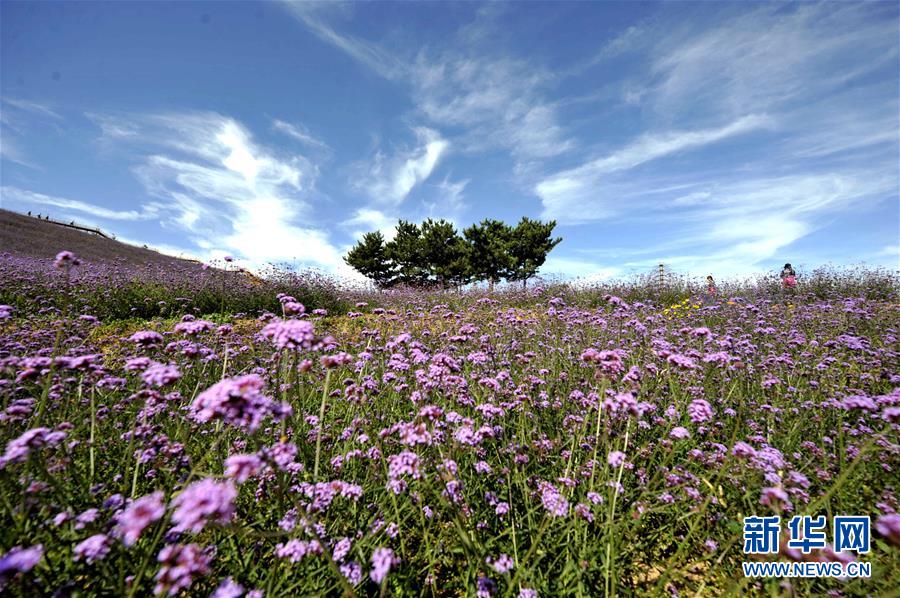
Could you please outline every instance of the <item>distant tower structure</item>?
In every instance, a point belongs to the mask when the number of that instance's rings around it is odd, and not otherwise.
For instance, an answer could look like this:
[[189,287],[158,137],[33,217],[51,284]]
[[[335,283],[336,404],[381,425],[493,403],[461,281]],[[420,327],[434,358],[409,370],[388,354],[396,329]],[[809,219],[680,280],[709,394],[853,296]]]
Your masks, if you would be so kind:
[[660,263],[658,267],[658,282],[661,289],[665,286],[665,267],[663,263]]

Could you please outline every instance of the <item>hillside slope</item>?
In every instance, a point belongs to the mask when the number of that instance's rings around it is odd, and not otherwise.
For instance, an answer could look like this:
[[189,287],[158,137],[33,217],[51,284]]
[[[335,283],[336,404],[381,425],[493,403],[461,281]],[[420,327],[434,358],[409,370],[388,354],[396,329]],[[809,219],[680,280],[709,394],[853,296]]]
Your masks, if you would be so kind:
[[102,261],[142,265],[150,264],[167,266],[174,265],[184,266],[195,262],[170,256],[148,249],[127,244],[93,234],[6,210],[0,209],[0,253],[8,252],[14,255],[42,259],[52,259],[59,251],[70,250],[82,259],[94,262]]

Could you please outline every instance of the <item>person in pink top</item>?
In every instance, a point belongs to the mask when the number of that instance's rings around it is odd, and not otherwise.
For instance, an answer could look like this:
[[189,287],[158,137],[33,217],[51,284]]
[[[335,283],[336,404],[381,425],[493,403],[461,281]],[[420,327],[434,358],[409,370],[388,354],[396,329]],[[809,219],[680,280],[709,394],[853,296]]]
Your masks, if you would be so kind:
[[786,263],[780,274],[780,277],[782,281],[782,287],[785,289],[792,289],[797,286],[796,273],[792,267],[790,263]]

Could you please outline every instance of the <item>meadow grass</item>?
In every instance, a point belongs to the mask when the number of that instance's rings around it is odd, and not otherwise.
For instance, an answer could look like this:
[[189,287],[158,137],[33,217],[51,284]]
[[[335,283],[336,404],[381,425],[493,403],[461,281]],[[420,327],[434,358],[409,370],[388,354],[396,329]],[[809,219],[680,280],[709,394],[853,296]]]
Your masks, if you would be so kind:
[[[172,301],[185,289],[140,284],[125,291],[92,278],[90,287],[50,272],[38,275],[7,270],[4,279],[20,291],[10,309],[0,309],[0,448],[1,583],[5,594],[113,595],[190,594],[290,596],[355,594],[504,596],[886,594],[898,587],[900,527],[896,522],[900,369],[897,340],[900,309],[890,280],[835,284],[789,296],[759,292],[704,302],[688,289],[655,298],[639,286],[614,295],[559,286],[496,293],[364,293],[319,289],[324,304],[273,292],[260,304],[191,295],[189,304]],[[871,579],[763,581],[743,578],[741,520],[746,515],[871,515],[873,531]],[[804,556],[784,545],[775,560],[840,558],[827,550]],[[168,308],[134,312],[122,306],[160,303]],[[856,297],[836,294],[834,288],[871,289]]]

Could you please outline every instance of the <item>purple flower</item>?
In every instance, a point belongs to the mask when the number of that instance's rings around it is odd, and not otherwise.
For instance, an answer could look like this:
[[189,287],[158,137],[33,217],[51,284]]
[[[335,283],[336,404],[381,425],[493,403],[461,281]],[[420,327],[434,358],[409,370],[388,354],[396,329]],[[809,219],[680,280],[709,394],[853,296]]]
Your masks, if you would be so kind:
[[399,564],[399,559],[396,558],[392,550],[389,548],[382,547],[375,550],[372,557],[372,568],[370,574],[371,579],[377,584],[381,584],[386,577],[393,566]]
[[610,466],[614,467],[618,467],[622,465],[625,461],[626,457],[625,453],[618,451],[613,451],[609,453],[607,460]]
[[79,265],[80,261],[71,251],[61,251],[55,256],[54,266],[58,268],[67,268]]
[[250,374],[232,378],[227,378],[222,380],[198,395],[191,406],[194,419],[200,422],[207,422],[215,418],[221,419],[230,424],[251,432],[256,430],[264,418],[274,411],[275,406],[270,398],[261,393],[265,383],[257,374]]
[[353,585],[357,585],[362,581],[363,573],[361,565],[356,562],[351,562],[340,565],[340,573]]
[[225,461],[225,475],[233,479],[238,483],[242,483],[259,473],[262,469],[264,465],[263,461],[255,454],[240,454],[228,457]]
[[476,581],[476,598],[489,598],[496,593],[497,587],[494,581],[489,578],[483,576],[479,576]]
[[315,346],[316,340],[313,324],[306,320],[295,320],[275,320],[266,325],[261,332],[262,336],[272,341],[279,350],[287,349],[294,350],[309,350]]
[[673,428],[670,433],[670,437],[677,439],[686,439],[690,437],[689,431],[683,427],[679,426]]
[[161,344],[164,339],[158,332],[147,330],[135,332],[129,339],[129,340],[140,346],[148,346],[146,347],[155,346]]
[[708,354],[703,357],[702,361],[705,363],[714,363],[720,366],[724,366],[728,364],[731,359],[731,357],[728,353],[723,351],[724,352],[717,352]]
[[282,304],[283,311],[285,315],[297,315],[305,313],[306,309],[304,305],[298,302],[294,301],[287,301]]
[[539,490],[541,494],[541,499],[544,507],[549,513],[555,517],[565,517],[568,512],[569,503],[559,492],[555,486],[546,482],[541,482],[539,486]]
[[846,410],[857,409],[871,411],[876,411],[878,407],[873,399],[866,396],[859,395],[855,396],[850,396],[845,398],[842,402],[841,406]]
[[514,568],[514,560],[505,553],[501,553],[497,559],[492,561],[490,558],[486,559],[486,563],[498,573],[503,575]]
[[97,534],[90,537],[76,545],[73,552],[73,560],[78,561],[83,559],[90,563],[103,559],[109,552],[111,545],[111,540],[106,534]]
[[172,502],[174,509],[172,516],[172,520],[175,525],[172,531],[198,533],[209,523],[228,523],[234,514],[234,501],[237,495],[237,491],[232,481],[218,482],[211,478],[207,478],[202,480],[195,482],[183,490]]
[[166,593],[170,596],[174,596],[181,591],[190,587],[196,577],[207,574],[212,557],[195,544],[182,545],[176,544],[165,546],[158,555],[158,560],[162,565],[155,578],[157,583],[154,589],[154,594],[161,594]]
[[317,540],[305,541],[294,539],[284,544],[279,543],[276,547],[275,553],[277,557],[287,559],[294,563],[301,561],[303,558],[310,554],[317,555],[322,553],[322,548]]
[[396,479],[403,475],[408,475],[415,479],[419,479],[421,474],[420,471],[420,460],[417,454],[410,451],[405,451],[398,454],[389,456],[388,459],[388,474],[391,479]]
[[181,378],[181,374],[176,366],[157,363],[153,363],[142,373],[141,377],[145,384],[159,388],[170,385]]
[[230,577],[223,580],[211,596],[211,598],[240,598],[244,593],[244,588]]
[[145,369],[154,363],[156,363],[146,357],[134,357],[126,360],[125,365],[125,370],[131,372]]
[[5,469],[7,464],[17,462],[24,461],[32,451],[48,446],[56,446],[66,437],[66,433],[62,431],[53,431],[44,427],[39,427],[27,431],[17,438],[9,442],[6,447],[4,455],[0,459],[0,470]]
[[753,447],[746,443],[741,441],[737,441],[732,449],[731,454],[737,457],[742,457],[747,458],[756,456],[757,452]]
[[884,420],[891,423],[900,424],[900,407],[889,407],[884,409],[881,416]]
[[761,505],[770,507],[777,510],[783,508],[788,511],[792,510],[792,504],[789,499],[788,495],[782,488],[776,487],[767,487],[762,490],[760,501]]
[[335,544],[332,557],[335,562],[341,562],[348,555],[352,545],[350,538],[344,537]]
[[91,523],[96,520],[98,513],[98,509],[94,508],[86,510],[80,514],[76,518],[76,524],[75,529],[78,530],[82,529],[89,523]]
[[608,350],[598,351],[592,348],[589,348],[582,352],[581,357],[582,361],[589,363],[595,363],[599,365],[602,372],[611,375],[616,375],[624,371],[624,364],[622,360],[625,353],[620,350]]
[[131,503],[116,517],[116,526],[113,532],[121,538],[125,546],[131,546],[137,541],[143,531],[152,523],[162,518],[165,513],[164,492],[158,491],[138,498]]
[[209,331],[215,329],[215,324],[205,320],[185,320],[175,325],[174,330],[176,332],[185,334],[189,336],[195,336],[203,332]]
[[878,533],[896,546],[900,547],[900,514],[894,513],[880,517],[876,522],[875,527]]
[[688,407],[688,413],[692,422],[696,424],[703,423],[711,420],[713,416],[713,410],[709,403],[703,399],[695,399]]
[[667,356],[666,359],[667,363],[680,367],[684,369],[696,369],[697,365],[691,358],[680,354],[674,353]]
[[536,590],[525,588],[521,588],[517,598],[538,598],[538,593]]
[[27,548],[16,546],[0,558],[0,589],[2,589],[7,581],[16,574],[27,572],[34,568],[40,561],[43,556],[43,547],[41,543]]

